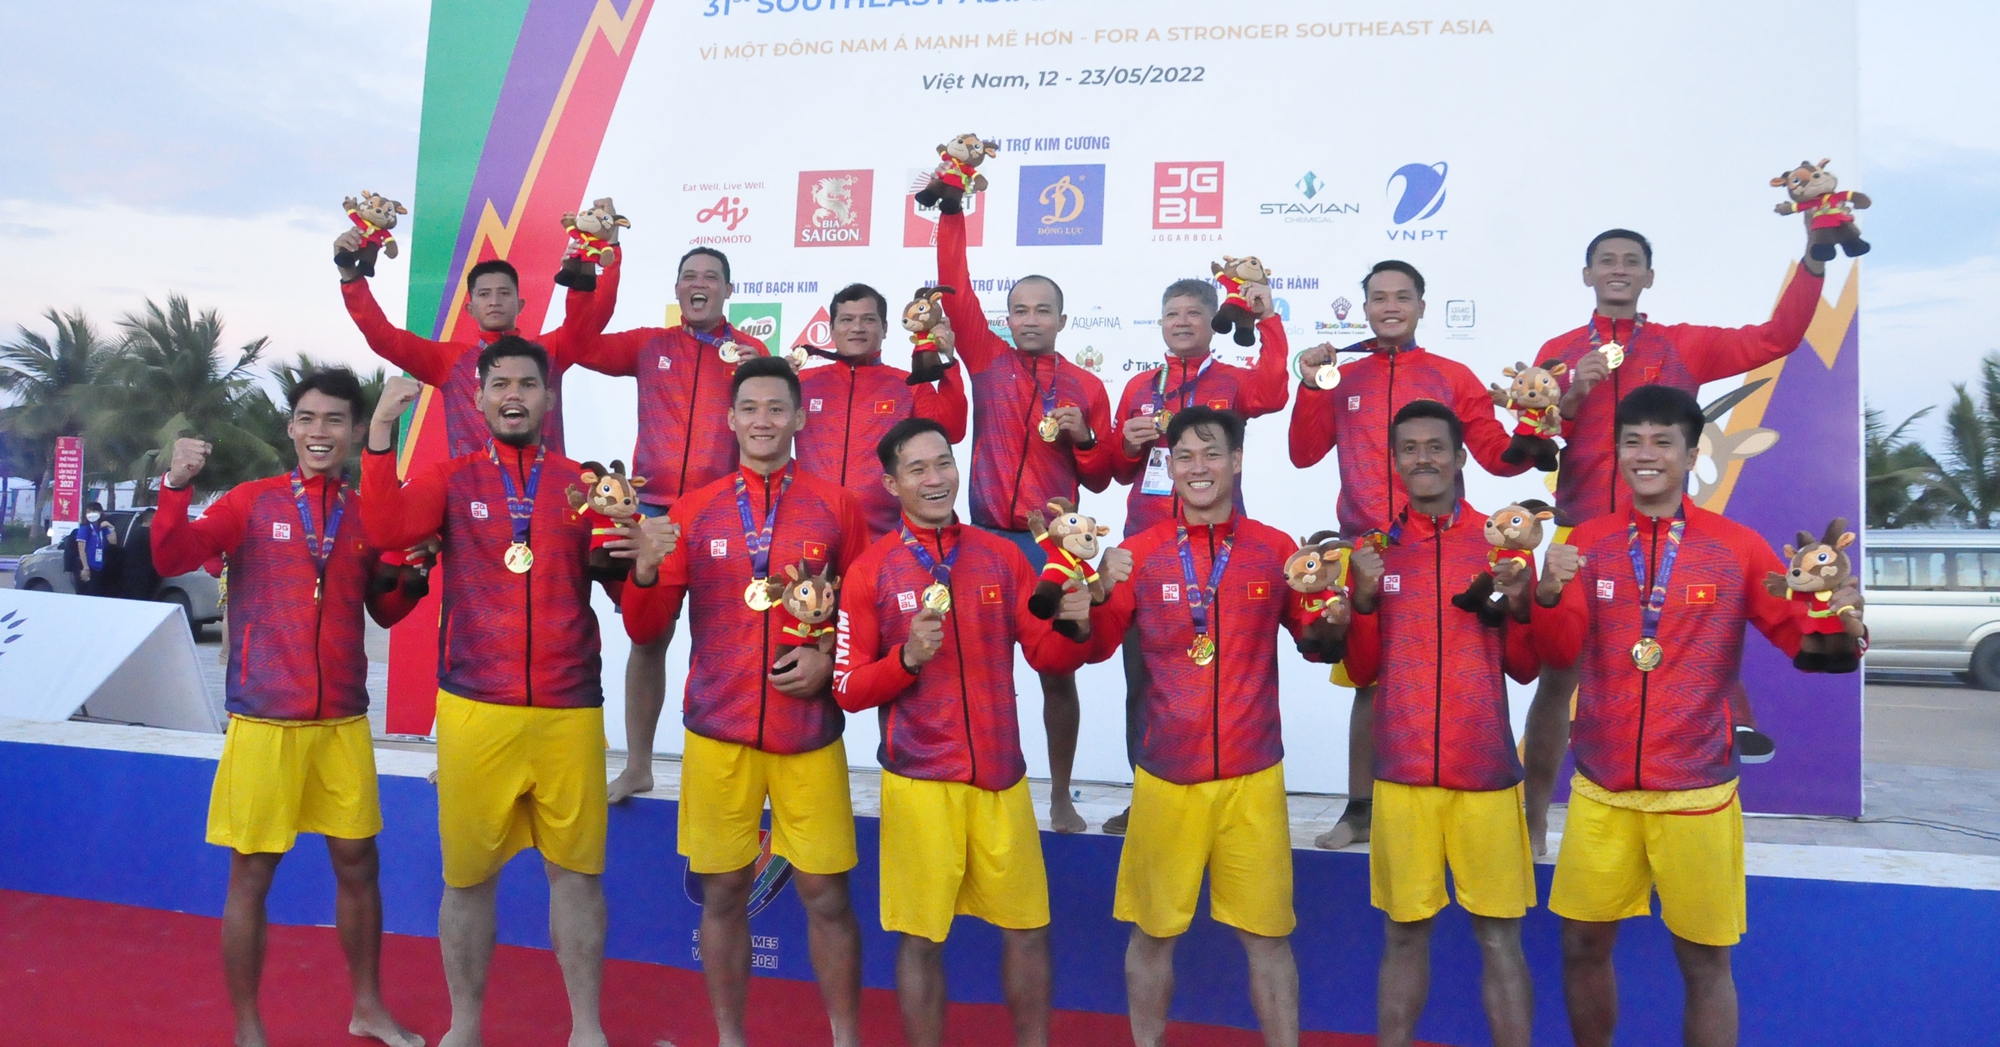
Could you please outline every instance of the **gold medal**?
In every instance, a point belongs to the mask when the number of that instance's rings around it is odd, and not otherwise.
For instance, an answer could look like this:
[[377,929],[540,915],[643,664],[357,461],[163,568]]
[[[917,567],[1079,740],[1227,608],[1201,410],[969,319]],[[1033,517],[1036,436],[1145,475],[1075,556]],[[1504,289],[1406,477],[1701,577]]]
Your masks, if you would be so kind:
[[924,589],[921,596],[922,605],[925,609],[935,611],[942,614],[950,612],[953,603],[951,593],[948,587],[940,583],[933,583]]
[[1317,368],[1313,374],[1314,384],[1322,390],[1329,390],[1337,386],[1340,380],[1339,368],[1334,363],[1328,363]]
[[1631,656],[1636,667],[1642,672],[1649,673],[1657,669],[1664,662],[1664,649],[1658,641],[1650,637],[1643,637],[1631,647]]
[[1060,425],[1052,415],[1044,415],[1038,424],[1037,429],[1040,438],[1046,442],[1054,442],[1060,432]]
[[1164,434],[1170,425],[1173,417],[1173,412],[1164,409],[1157,412],[1154,417],[1157,429],[1160,433]]
[[1212,637],[1204,633],[1197,635],[1192,646],[1188,650],[1188,655],[1197,665],[1206,666],[1213,662],[1217,653],[1217,647]]
[[740,346],[732,341],[724,341],[718,345],[718,355],[723,362],[730,364],[737,364],[743,357],[743,352]]
[[762,613],[769,611],[774,605],[769,584],[767,579],[753,579],[744,592],[745,603],[755,612]]
[[525,574],[532,568],[534,561],[534,554],[526,542],[514,542],[509,547],[503,557],[503,562],[509,571],[516,574]]
[[1621,344],[1612,341],[1598,349],[1604,355],[1608,368],[1614,371],[1621,367],[1625,359],[1625,351]]

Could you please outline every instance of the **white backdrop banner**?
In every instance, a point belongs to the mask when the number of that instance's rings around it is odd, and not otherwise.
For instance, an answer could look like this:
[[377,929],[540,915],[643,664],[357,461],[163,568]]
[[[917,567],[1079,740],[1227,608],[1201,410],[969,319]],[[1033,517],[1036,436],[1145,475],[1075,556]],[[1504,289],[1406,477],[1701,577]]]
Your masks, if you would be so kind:
[[93,718],[178,730],[221,733],[225,722],[219,704],[210,700],[197,662],[193,637],[178,605],[0,588],[0,716],[57,723],[79,712]]

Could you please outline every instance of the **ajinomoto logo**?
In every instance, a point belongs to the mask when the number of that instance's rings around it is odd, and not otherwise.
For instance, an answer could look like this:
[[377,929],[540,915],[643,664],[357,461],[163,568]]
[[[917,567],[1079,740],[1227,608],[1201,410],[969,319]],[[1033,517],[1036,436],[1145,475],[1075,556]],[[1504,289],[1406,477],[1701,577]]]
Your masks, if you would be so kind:
[[1098,245],[1103,243],[1103,229],[1105,166],[1101,164],[1031,165],[1020,168],[1017,214],[1017,244],[1025,246],[1042,245]]

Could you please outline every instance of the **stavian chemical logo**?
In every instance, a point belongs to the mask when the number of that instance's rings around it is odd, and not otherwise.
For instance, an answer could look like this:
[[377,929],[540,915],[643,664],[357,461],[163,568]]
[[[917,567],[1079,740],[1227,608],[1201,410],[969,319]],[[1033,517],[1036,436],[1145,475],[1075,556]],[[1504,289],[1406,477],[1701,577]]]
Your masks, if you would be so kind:
[[1264,202],[1257,205],[1260,217],[1275,217],[1287,224],[1331,224],[1346,216],[1359,214],[1360,208],[1358,202],[1331,199],[1316,200],[1327,188],[1326,182],[1309,169],[1292,185],[1302,199],[1298,200]]

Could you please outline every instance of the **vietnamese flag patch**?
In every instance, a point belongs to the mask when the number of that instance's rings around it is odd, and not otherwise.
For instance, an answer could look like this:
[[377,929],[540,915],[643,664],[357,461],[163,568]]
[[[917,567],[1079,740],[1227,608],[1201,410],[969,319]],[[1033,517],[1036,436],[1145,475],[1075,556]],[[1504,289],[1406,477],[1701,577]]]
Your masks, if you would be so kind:
[[806,541],[803,544],[802,554],[803,558],[809,561],[813,560],[824,561],[827,555],[827,548],[824,542]]
[[992,604],[997,605],[1003,602],[1001,586],[997,585],[983,585],[980,589],[981,603],[986,604]]
[[1717,598],[1717,588],[1713,583],[1688,585],[1685,595],[1685,603],[1691,605],[1702,604],[1711,605],[1715,603]]
[[1265,581],[1252,581],[1247,584],[1247,597],[1251,600],[1265,600],[1269,598],[1270,592],[1270,583]]
[[896,410],[896,402],[892,400],[877,400],[874,404],[874,413],[878,415],[887,415],[894,414]]

